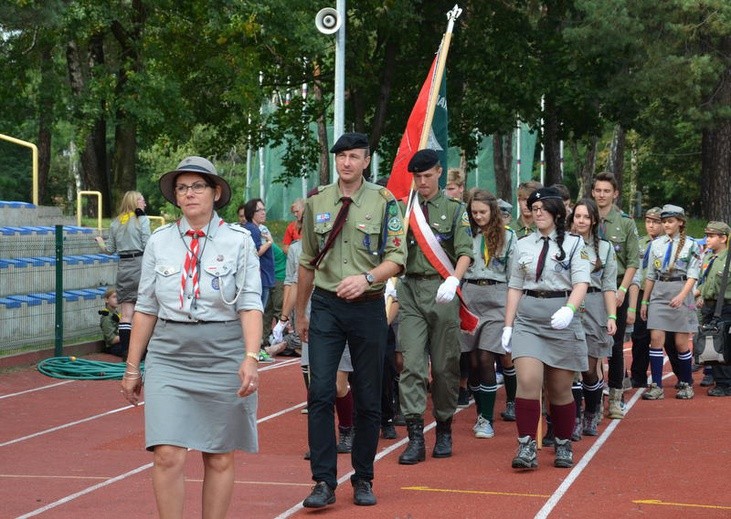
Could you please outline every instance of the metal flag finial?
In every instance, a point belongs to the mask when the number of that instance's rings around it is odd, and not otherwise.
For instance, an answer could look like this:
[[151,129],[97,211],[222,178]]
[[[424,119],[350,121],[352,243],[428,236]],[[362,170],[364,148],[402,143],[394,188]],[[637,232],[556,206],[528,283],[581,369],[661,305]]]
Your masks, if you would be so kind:
[[447,13],[447,17],[449,21],[453,22],[461,15],[463,10],[457,5],[456,3],[452,10]]

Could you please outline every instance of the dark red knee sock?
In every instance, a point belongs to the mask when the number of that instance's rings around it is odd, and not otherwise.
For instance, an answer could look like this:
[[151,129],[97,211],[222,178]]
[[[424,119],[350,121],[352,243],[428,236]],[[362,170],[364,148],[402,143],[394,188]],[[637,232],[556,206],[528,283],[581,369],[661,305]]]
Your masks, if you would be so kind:
[[349,389],[347,394],[342,397],[337,397],[335,402],[338,418],[339,426],[344,427],[352,427],[353,423],[353,398],[352,391]]
[[540,402],[538,399],[532,400],[533,399],[515,398],[515,406],[516,420],[519,437],[528,436],[535,440],[538,421],[540,417]]
[[563,405],[550,404],[550,413],[555,437],[559,439],[570,439],[575,424],[576,410],[576,406],[575,401],[571,401],[570,403]]

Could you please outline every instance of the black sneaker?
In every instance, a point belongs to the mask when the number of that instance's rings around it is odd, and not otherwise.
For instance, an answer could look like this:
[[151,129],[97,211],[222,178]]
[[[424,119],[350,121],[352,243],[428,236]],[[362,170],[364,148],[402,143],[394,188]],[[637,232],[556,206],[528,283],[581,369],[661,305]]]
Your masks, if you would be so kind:
[[731,396],[731,386],[722,386],[716,385],[716,386],[708,390],[707,394],[712,397],[720,397]]
[[714,381],[713,377],[710,373],[704,375],[700,383],[701,388],[702,387],[708,387],[713,385]]
[[336,502],[334,491],[325,481],[319,481],[313,488],[310,495],[303,501],[303,506],[306,508],[321,508]]
[[372,491],[372,486],[371,482],[364,480],[358,480],[353,483],[354,494],[353,501],[355,505],[362,506],[371,506],[376,504],[377,502],[376,498]]
[[389,440],[398,438],[395,427],[393,423],[388,423],[382,426],[382,437]]
[[457,406],[459,408],[465,408],[469,406],[469,393],[467,389],[460,387],[458,395]]

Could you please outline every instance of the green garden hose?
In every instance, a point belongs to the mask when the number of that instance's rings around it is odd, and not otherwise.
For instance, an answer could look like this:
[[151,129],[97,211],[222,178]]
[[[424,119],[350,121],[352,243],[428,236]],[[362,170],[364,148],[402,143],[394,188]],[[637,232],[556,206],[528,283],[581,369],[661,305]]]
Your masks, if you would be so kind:
[[[38,371],[49,377],[64,379],[91,380],[121,380],[127,365],[123,362],[114,363],[82,359],[72,356],[64,356],[62,357],[54,357],[46,359],[40,362],[37,367]],[[140,363],[140,372],[144,371],[144,363]]]

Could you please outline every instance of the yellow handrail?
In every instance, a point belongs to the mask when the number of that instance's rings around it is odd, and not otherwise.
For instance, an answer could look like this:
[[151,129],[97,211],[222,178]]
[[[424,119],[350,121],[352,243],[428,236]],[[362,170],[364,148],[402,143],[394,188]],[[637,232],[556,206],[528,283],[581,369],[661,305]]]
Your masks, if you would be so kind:
[[39,206],[39,191],[38,168],[38,149],[35,144],[2,134],[0,134],[0,139],[16,144],[30,148],[32,151],[32,202],[35,206]]
[[83,195],[93,196],[97,196],[98,230],[99,234],[101,235],[102,229],[102,196],[101,192],[97,191],[82,191],[77,192],[77,225],[81,227],[81,200]]
[[152,221],[158,221],[160,222],[158,226],[166,225],[165,224],[166,222],[164,217],[160,216],[149,216],[148,214],[148,219]]

